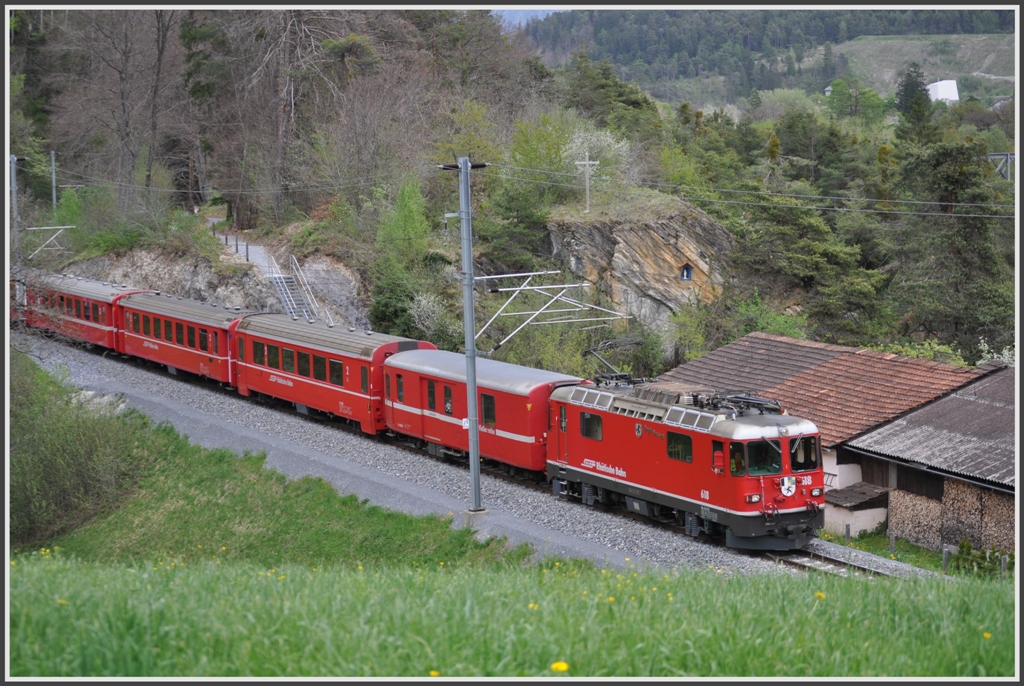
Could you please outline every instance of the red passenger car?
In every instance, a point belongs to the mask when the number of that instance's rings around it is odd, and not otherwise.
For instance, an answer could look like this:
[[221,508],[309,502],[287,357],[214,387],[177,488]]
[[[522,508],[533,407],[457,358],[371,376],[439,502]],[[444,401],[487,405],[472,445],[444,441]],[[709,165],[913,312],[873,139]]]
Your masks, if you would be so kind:
[[548,472],[555,493],[579,497],[585,504],[617,502],[640,514],[685,524],[688,533],[725,534],[729,547],[784,550],[803,547],[824,524],[824,485],[818,430],[812,422],[783,413],[777,403],[741,393],[681,390],[662,385],[624,389],[584,387],[559,388],[551,396],[553,434],[549,438]]
[[129,295],[121,300],[122,313],[119,323],[122,329],[122,342],[120,352],[153,361],[166,366],[173,373],[182,370],[224,383],[232,383],[233,372],[229,352],[228,328],[230,324],[246,314],[237,308],[230,308],[153,292]]
[[92,345],[97,345],[119,351],[118,326],[120,308],[119,301],[130,294],[145,292],[124,286],[66,275],[38,274],[25,275],[24,281],[24,320],[27,325],[55,332]]
[[382,400],[384,361],[400,351],[436,348],[432,343],[338,326],[329,326],[322,321],[295,320],[284,314],[259,314],[246,317],[232,326],[231,333],[235,340],[232,351],[237,363],[235,381],[241,394],[258,393],[293,402],[298,410],[304,412],[311,408],[352,421],[368,434],[374,434],[386,428]]
[[[477,358],[476,364],[478,399],[480,454],[518,468],[543,472],[546,462],[546,438],[548,434],[548,398],[556,388],[588,382],[577,377],[490,360]],[[466,360],[463,355],[439,350],[417,350],[396,355],[385,362],[385,409],[388,427],[396,432],[425,441],[433,454],[469,451],[469,437],[463,421],[467,417]]]

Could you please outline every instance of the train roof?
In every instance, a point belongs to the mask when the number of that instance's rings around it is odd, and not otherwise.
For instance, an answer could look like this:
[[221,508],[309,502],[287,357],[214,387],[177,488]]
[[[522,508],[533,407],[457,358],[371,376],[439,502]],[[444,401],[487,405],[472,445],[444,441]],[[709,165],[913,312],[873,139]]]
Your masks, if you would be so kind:
[[818,433],[817,427],[809,420],[785,414],[775,401],[761,398],[747,391],[717,391],[680,386],[673,388],[661,384],[630,387],[611,387],[579,386],[557,389],[552,394],[553,399],[584,407],[666,424],[736,440],[793,436]]
[[117,296],[135,291],[126,285],[120,285],[63,274],[52,274],[41,272],[24,274],[24,282],[28,288],[43,288],[57,292],[101,302],[112,303]]
[[[488,389],[507,392],[518,395],[527,395],[536,387],[554,384],[578,384],[585,381],[578,377],[477,357],[476,364],[477,384]],[[390,356],[385,364],[389,366],[463,383],[466,381],[466,358],[460,354],[438,350],[414,350]]]
[[399,350],[416,348],[422,344],[417,340],[370,331],[365,331],[339,325],[329,326],[322,320],[293,319],[286,314],[250,314],[238,325],[237,330],[299,345],[313,347],[327,351],[372,360],[374,351],[383,345],[390,343],[398,343]]
[[214,327],[225,328],[234,320],[251,313],[237,308],[202,302],[158,292],[128,294],[120,301],[122,306],[138,309],[155,315],[179,318]]

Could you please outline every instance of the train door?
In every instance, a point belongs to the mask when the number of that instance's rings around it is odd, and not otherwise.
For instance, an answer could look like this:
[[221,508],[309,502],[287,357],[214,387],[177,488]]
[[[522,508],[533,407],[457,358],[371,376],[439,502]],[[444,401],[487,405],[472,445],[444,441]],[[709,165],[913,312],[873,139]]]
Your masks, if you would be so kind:
[[567,463],[568,459],[567,418],[567,410],[565,405],[558,405],[557,408],[552,406],[552,412],[557,412],[554,423],[555,441],[555,450],[557,462],[563,464]]

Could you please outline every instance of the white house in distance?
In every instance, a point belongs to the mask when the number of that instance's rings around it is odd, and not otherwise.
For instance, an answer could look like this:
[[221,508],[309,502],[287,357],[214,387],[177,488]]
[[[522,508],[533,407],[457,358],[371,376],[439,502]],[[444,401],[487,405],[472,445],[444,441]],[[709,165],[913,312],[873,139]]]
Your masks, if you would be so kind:
[[929,84],[927,86],[931,102],[941,101],[945,102],[948,105],[959,101],[957,85],[956,80],[944,80]]

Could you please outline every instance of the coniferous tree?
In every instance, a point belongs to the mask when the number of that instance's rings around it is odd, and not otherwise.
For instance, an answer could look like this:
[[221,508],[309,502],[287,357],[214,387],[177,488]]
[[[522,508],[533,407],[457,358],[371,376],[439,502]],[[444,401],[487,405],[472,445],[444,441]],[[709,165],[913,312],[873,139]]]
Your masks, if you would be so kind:
[[915,95],[920,94],[924,97],[927,104],[930,100],[924,75],[918,63],[912,61],[903,77],[898,81],[896,92],[896,101],[897,109],[906,116],[910,114]]

